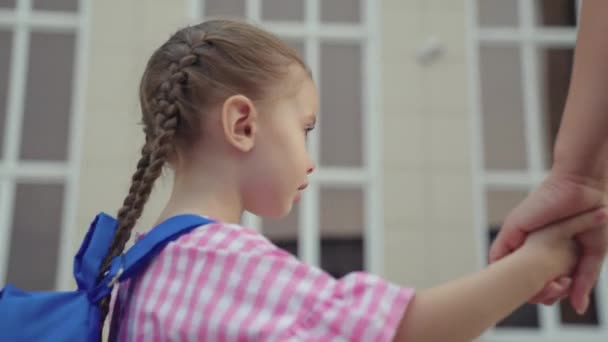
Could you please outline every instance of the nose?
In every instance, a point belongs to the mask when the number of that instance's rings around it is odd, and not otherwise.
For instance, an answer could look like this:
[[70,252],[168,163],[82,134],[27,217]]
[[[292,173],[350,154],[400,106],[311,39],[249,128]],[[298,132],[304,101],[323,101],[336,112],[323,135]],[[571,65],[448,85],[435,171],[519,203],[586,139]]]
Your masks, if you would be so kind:
[[307,174],[311,174],[315,170],[316,166],[314,163],[314,162],[311,161],[309,164],[309,166],[307,170]]

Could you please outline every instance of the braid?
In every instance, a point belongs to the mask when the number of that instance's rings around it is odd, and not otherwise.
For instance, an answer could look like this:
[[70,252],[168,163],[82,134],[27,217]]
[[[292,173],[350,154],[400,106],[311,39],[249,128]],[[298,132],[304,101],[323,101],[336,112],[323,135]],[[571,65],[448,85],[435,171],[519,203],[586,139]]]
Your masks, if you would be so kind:
[[[100,280],[104,276],[113,258],[121,254],[129,238],[137,220],[142,214],[143,208],[149,197],[156,179],[160,176],[163,166],[174,149],[173,143],[175,134],[180,120],[180,99],[183,93],[183,87],[187,82],[187,73],[183,70],[195,64],[199,57],[193,53],[189,53],[178,61],[170,64],[169,69],[169,75],[160,85],[157,97],[153,100],[154,110],[153,132],[147,132],[148,140],[142,149],[142,156],[137,165],[137,170],[133,175],[129,192],[117,214],[118,226],[109,252],[102,264],[99,276]],[[102,325],[108,312],[110,295],[101,301],[102,315]]]

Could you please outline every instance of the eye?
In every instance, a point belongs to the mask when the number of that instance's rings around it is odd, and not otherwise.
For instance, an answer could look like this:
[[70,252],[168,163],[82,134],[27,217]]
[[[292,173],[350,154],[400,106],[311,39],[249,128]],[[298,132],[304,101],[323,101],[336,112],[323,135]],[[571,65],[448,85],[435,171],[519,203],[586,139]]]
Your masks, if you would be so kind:
[[308,137],[308,134],[312,131],[314,130],[314,126],[310,126],[312,127],[307,127],[305,130],[305,136]]

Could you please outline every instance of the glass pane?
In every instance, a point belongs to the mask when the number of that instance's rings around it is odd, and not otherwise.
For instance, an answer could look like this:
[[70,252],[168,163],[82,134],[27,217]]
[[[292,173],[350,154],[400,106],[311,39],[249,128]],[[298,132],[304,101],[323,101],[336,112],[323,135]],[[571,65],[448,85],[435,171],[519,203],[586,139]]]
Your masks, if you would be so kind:
[[238,17],[245,17],[245,0],[205,0],[204,16],[209,17],[227,17],[231,18]]
[[304,0],[262,0],[262,4],[261,15],[263,20],[276,21],[302,21],[304,18]]
[[[504,219],[512,209],[516,207],[528,194],[524,191],[503,191],[491,190],[487,192],[488,240],[487,251],[494,240],[501,226]],[[538,306],[533,304],[526,303],[518,308],[509,316],[497,324],[497,328],[506,328],[510,327],[525,328],[539,328],[539,319]]]
[[20,158],[28,160],[56,160],[63,161],[67,159],[67,154],[70,119],[73,73],[75,49],[75,33],[52,33],[32,32],[30,41],[29,60],[23,128],[21,138]]
[[569,300],[565,300],[561,301],[559,305],[560,311],[560,318],[562,324],[572,326],[572,325],[595,326],[599,325],[596,291],[592,290],[590,297],[590,302],[589,307],[587,311],[584,315],[580,316],[572,307]]
[[33,6],[34,10],[42,10],[59,11],[78,12],[78,0],[33,0]]
[[0,0],[0,8],[14,8],[16,3],[16,0]]
[[339,43],[321,43],[320,78],[321,102],[320,125],[319,123],[321,149],[320,154],[320,165],[325,166],[362,166],[362,102],[361,47],[357,44]]
[[525,129],[524,125],[523,108],[520,50],[516,47],[481,46],[480,50],[481,102],[483,128],[485,168],[495,170],[521,170],[527,167]]
[[359,23],[361,19],[360,9],[361,5],[360,0],[325,0],[320,2],[320,17],[322,22],[327,22],[331,23],[336,22]]
[[296,256],[298,255],[298,229],[299,205],[294,205],[290,213],[284,218],[276,220],[274,219],[268,219],[264,218],[262,224],[262,230],[263,234],[279,247],[284,249]]
[[0,159],[3,155],[3,146],[5,134],[5,127],[7,104],[10,65],[12,46],[12,32],[3,30],[0,30]]
[[518,0],[477,0],[478,8],[478,15],[479,25],[482,27],[511,27],[519,25],[518,6]]
[[320,192],[320,201],[319,205],[320,211],[321,243],[321,267],[336,278],[353,271],[363,270],[364,264],[363,238],[364,212],[364,195],[362,189],[351,189],[323,187]]
[[577,6],[575,0],[536,0],[535,5],[537,26],[571,26],[573,27],[577,25]]
[[488,228],[492,231],[499,230],[506,216],[521,202],[527,197],[527,192],[520,190],[487,190],[487,210]]
[[60,246],[60,235],[62,219],[64,188],[62,184],[17,184],[14,209],[7,276],[7,281],[28,290],[49,290],[54,289],[58,255]]
[[549,48],[538,51],[539,67],[540,104],[544,127],[545,163],[547,170],[552,165],[553,149],[563,112],[568,92],[572,69],[573,59],[573,49],[569,48]]

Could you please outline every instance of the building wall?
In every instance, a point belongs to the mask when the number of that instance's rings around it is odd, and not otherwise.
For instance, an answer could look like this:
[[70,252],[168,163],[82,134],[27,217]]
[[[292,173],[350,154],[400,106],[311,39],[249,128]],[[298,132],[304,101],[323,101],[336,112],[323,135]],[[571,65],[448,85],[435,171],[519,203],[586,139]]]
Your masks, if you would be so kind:
[[[138,84],[146,63],[153,50],[169,37],[169,34],[185,23],[183,1],[147,1],[145,5],[117,0],[105,0],[92,2],[91,38],[88,82],[84,126],[82,160],[79,191],[79,207],[77,211],[77,226],[84,230],[97,212],[104,211],[114,216],[128,190],[130,177],[135,168],[143,140],[143,134],[138,123],[141,117],[138,100]],[[158,213],[170,188],[171,178],[164,175],[156,184],[155,192],[146,206],[143,218],[137,223],[142,227],[146,227],[155,219],[154,214]]]
[[[398,283],[422,287],[434,284],[473,269],[475,264],[475,244],[472,221],[470,155],[470,136],[466,87],[464,5],[459,0],[446,7],[438,1],[386,0],[381,2],[382,48],[382,91],[384,164],[385,256],[385,276]],[[178,27],[184,24],[184,2],[147,2],[145,6],[111,0],[93,2],[89,69],[77,226],[84,230],[93,216],[100,211],[115,214],[128,190],[129,178],[135,167],[143,137],[137,123],[140,118],[137,93],[139,78],[152,51]],[[445,53],[433,64],[419,65],[415,58],[415,49],[431,35],[437,35],[445,45]],[[152,223],[170,188],[171,180],[167,174],[159,182],[138,225],[145,228]]]
[[[464,1],[444,1],[383,0],[382,5],[382,96],[384,116],[384,202],[386,233],[385,266],[387,277],[395,282],[422,287],[430,286],[476,269],[476,242],[473,227],[471,167],[471,135],[467,86]],[[416,50],[430,37],[437,37],[442,45],[442,54],[428,64],[420,64],[416,58]]]

